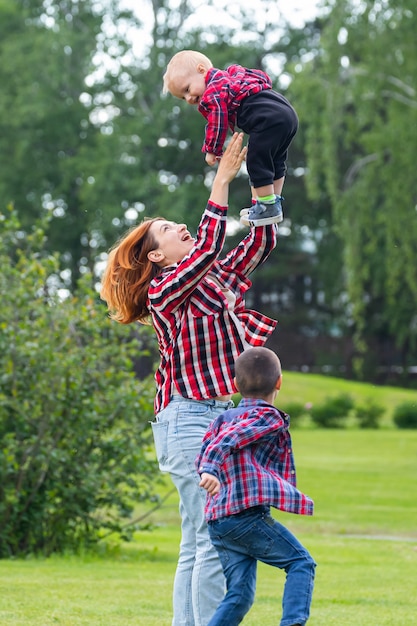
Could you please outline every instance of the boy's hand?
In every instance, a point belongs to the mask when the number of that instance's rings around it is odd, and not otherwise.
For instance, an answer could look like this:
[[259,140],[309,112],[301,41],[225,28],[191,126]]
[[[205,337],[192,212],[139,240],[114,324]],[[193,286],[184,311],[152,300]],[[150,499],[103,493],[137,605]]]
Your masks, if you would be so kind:
[[207,490],[210,495],[214,495],[220,492],[220,482],[215,476],[205,472],[201,473],[201,480],[199,484],[202,487]]
[[218,159],[219,158],[215,155],[211,153],[206,153],[205,158],[206,163],[210,166],[211,166],[215,165]]

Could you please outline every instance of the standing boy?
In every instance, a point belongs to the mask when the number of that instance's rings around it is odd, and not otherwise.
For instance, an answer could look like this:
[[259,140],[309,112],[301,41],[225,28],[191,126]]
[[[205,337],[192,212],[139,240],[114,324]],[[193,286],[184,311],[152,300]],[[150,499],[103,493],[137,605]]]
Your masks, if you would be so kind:
[[231,65],[225,71],[215,68],[209,58],[197,51],[183,50],[172,57],[164,75],[164,90],[196,107],[207,120],[205,139],[202,150],[209,165],[214,165],[223,152],[223,148],[229,128],[233,133],[236,125],[249,135],[248,150],[246,160],[252,191],[252,207],[241,212],[241,221],[246,225],[256,226],[281,222],[283,218],[281,201],[289,146],[298,128],[298,118],[292,106],[283,96],[273,90],[270,77],[261,70],[245,68],[239,65]]
[[292,513],[313,515],[313,501],[296,488],[296,475],[289,426],[289,416],[275,407],[273,403],[282,381],[280,361],[274,352],[265,347],[248,348],[237,359],[235,365],[235,384],[243,398],[237,407],[226,411],[212,422],[204,438],[196,463],[201,479],[200,485],[208,491],[205,512],[211,540],[218,552],[226,578],[227,592],[207,626],[234,626],[240,623],[253,604],[256,586],[257,560],[285,570],[286,576],[282,604],[283,611],[280,626],[304,626],[309,616],[314,581],[315,563],[309,553],[289,530],[270,516],[270,506]]

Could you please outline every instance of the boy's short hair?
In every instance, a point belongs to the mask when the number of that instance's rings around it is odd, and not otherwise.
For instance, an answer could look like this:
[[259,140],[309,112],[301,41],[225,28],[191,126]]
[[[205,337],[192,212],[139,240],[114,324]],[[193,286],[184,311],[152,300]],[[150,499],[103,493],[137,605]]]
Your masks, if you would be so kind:
[[243,397],[262,397],[268,395],[276,389],[277,382],[281,375],[281,366],[280,361],[276,354],[270,349],[262,347],[254,347],[246,350],[235,360],[235,374],[237,387]]
[[208,69],[214,67],[211,61],[207,56],[200,52],[192,50],[182,50],[174,55],[168,63],[163,79],[163,93],[168,93],[173,82],[176,78],[181,76],[196,68],[197,65],[201,63]]

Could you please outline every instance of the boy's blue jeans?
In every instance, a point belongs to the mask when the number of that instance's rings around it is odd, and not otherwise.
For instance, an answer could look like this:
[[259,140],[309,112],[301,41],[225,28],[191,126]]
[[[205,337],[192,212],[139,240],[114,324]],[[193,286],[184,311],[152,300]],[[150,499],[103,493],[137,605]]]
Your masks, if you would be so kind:
[[213,544],[218,551],[226,578],[227,592],[209,623],[209,626],[234,626],[240,623],[253,604],[256,586],[257,560],[285,570],[286,576],[282,604],[283,611],[280,626],[304,625],[309,617],[314,581],[315,563],[309,553],[289,530],[272,518],[268,506],[257,506],[240,513],[209,522],[209,533]]
[[173,604],[174,614],[171,626],[206,626],[224,595],[225,589],[225,581],[222,568],[217,552],[211,543],[204,515],[206,491],[199,486],[200,478],[195,467],[195,459],[200,450],[203,437],[211,421],[218,415],[230,407],[231,403],[212,400],[193,401],[174,395],[168,406],[159,413],[152,425],[156,451],[161,471],[169,473],[178,491],[180,499],[181,529],[182,534],[179,557],[175,577],[173,595]]

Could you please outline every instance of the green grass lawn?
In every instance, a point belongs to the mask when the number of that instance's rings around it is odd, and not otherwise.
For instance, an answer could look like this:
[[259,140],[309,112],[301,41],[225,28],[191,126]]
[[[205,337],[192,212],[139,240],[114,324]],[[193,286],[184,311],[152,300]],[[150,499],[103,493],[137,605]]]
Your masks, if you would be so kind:
[[[370,385],[321,376],[284,372],[284,383],[276,405],[284,408],[293,402],[319,404],[326,397],[349,392],[357,403],[371,398],[386,407],[380,430],[318,430],[307,421],[295,424],[292,433],[297,463],[299,486],[315,500],[316,510],[312,519],[274,512],[275,516],[290,528],[310,550],[318,564],[316,583],[310,624],[356,626],[412,625],[416,622],[417,606],[415,587],[417,576],[417,432],[392,429],[392,410],[403,401],[417,401],[417,391]],[[139,532],[131,544],[103,543],[100,554],[36,559],[0,561],[0,626],[46,626],[54,624],[69,626],[117,626],[122,625],[169,626],[171,622],[171,592],[180,535],[177,497],[168,478],[164,489],[169,495],[163,507],[146,518],[152,525],[152,530]],[[281,597],[284,577],[281,572],[260,564],[256,602],[244,622],[245,626],[271,626],[279,623]],[[136,512],[138,516],[146,514],[147,508],[141,505]]]
[[[293,434],[299,486],[315,500],[315,516],[304,518],[278,512],[273,514],[291,529],[308,548],[318,563],[310,626],[413,626],[417,620],[417,431],[387,430],[342,430],[294,429]],[[171,626],[171,589],[175,569],[179,537],[179,520],[176,495],[172,493],[161,509],[149,516],[155,528],[137,534],[134,542],[126,545],[106,543],[98,555],[55,557],[48,559],[0,560],[0,626],[122,626]],[[256,602],[243,623],[247,626],[275,626],[279,624],[281,596],[284,578],[282,572],[260,564]],[[138,515],[146,509],[138,508]]]

